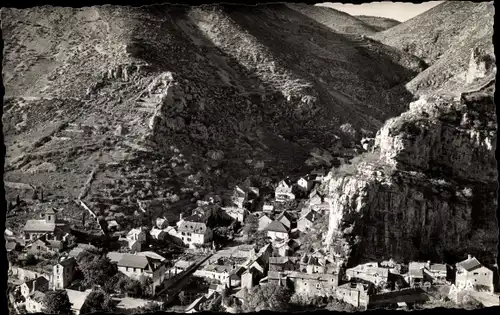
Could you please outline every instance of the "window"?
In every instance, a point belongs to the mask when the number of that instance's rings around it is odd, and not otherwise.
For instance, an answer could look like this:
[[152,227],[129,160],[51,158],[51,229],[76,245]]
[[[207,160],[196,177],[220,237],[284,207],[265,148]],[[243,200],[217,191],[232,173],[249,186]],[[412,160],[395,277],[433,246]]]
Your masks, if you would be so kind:
[[126,267],[126,271],[130,270],[129,269],[129,267]]
[[190,242],[191,242],[191,238],[187,238],[187,241]]
[[185,232],[182,232],[182,235],[185,235]]
[[476,272],[475,271],[474,275],[478,275],[480,273]]

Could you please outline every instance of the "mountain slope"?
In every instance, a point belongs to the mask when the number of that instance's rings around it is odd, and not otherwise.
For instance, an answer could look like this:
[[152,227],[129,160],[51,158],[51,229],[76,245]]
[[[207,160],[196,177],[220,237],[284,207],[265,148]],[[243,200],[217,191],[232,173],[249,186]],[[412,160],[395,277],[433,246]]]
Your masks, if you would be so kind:
[[378,32],[386,30],[398,25],[402,23],[398,21],[393,19],[382,17],[373,16],[357,15],[356,18],[362,21],[373,28]]
[[373,35],[373,38],[385,43],[409,52],[424,59],[430,66],[410,82],[406,87],[413,93],[419,95],[428,93],[433,90],[457,90],[466,83],[466,74],[472,54],[484,56],[486,67],[490,67],[495,63],[492,41],[493,34],[494,12],[493,3],[489,2],[476,3],[464,1],[447,1],[427,11],[412,19],[386,31]]
[[363,35],[373,34],[379,31],[378,28],[344,12],[336,10],[332,8],[323,6],[289,3],[287,6],[292,9],[297,11],[313,20],[330,28],[336,32],[341,33]]
[[[103,218],[116,218],[124,228],[158,214],[175,217],[209,192],[220,194],[239,181],[249,178],[265,182],[272,176],[280,176],[302,168],[312,149],[336,147],[341,140],[346,144],[360,136],[344,131],[349,129],[375,131],[388,118],[402,111],[406,100],[413,97],[402,87],[422,69],[419,59],[368,39],[339,34],[284,5],[265,7],[207,6],[196,8],[178,6],[63,8],[2,9],[1,16],[5,45],[4,73],[7,96],[4,118],[7,152],[6,182],[34,184],[45,189],[46,202],[65,209],[65,216],[78,220],[82,212],[71,199],[81,198]],[[7,191],[10,199],[20,191],[12,188]]]

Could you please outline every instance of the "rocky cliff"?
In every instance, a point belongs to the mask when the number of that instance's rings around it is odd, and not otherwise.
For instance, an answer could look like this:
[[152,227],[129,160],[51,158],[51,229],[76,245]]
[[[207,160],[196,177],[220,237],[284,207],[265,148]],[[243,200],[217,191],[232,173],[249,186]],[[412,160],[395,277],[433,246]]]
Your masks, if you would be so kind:
[[493,101],[494,75],[475,82],[475,86],[459,97],[441,95],[420,100],[411,104],[409,110],[396,118],[389,120],[377,134],[374,151],[366,154],[354,171],[347,173],[341,169],[332,171],[322,188],[331,205],[329,228],[325,241],[334,253],[349,256],[353,261],[392,258],[401,260],[418,259],[428,259],[453,262],[470,252],[489,264],[496,260],[498,228],[495,212],[497,201],[497,173],[495,157],[496,141],[496,115]]

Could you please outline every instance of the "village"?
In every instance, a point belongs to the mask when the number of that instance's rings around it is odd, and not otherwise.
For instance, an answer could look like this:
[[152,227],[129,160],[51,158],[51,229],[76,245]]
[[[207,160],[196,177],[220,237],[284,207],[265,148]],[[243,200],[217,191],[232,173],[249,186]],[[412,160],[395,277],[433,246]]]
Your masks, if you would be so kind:
[[[100,246],[87,241],[60,218],[57,209],[47,208],[40,217],[27,220],[20,234],[6,228],[5,234],[7,251],[9,256],[9,303],[18,313],[57,312],[59,308],[70,307],[74,315],[98,311],[135,313],[162,310],[190,313],[204,311],[246,312],[267,309],[293,307],[297,310],[323,306],[335,310],[358,310],[376,308],[413,309],[443,303],[456,303],[462,305],[499,305],[499,296],[494,291],[494,271],[470,255],[454,265],[449,265],[444,262],[412,261],[405,263],[392,260],[348,266],[344,258],[309,244],[311,237],[321,233],[320,228],[327,223],[331,205],[320,193],[318,188],[328,175],[324,169],[317,169],[303,176],[282,179],[269,194],[258,187],[236,186],[222,205],[212,198],[198,202],[198,207],[180,214],[177,222],[171,222],[160,216],[149,226],[139,226],[124,232],[116,221],[107,222],[107,229],[116,235],[114,245]],[[50,302],[63,300],[56,295],[68,296],[69,304]]]

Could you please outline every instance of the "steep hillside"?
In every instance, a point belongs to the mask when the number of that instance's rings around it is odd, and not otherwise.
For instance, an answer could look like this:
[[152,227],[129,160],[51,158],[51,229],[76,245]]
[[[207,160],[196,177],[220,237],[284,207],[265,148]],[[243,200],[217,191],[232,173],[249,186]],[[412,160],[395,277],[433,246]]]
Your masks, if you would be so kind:
[[[71,200],[79,197],[103,217],[116,218],[125,227],[140,219],[148,220],[149,210],[173,216],[209,192],[219,193],[250,176],[263,181],[267,176],[282,175],[302,168],[311,150],[317,147],[328,149],[359,138],[359,131],[376,131],[386,119],[402,111],[406,100],[412,97],[402,86],[423,69],[419,59],[368,39],[339,34],[283,4],[267,7],[234,7],[208,6],[196,8],[165,6],[135,8],[106,6],[79,9],[38,7],[26,10],[2,9],[1,16],[5,44],[4,77],[7,94],[4,118],[7,153],[6,181],[41,186],[45,192],[45,201],[65,209],[65,216],[78,219],[82,213]],[[7,192],[10,198],[21,192],[11,187]]]
[[444,95],[423,98],[411,104],[409,110],[398,117],[389,120],[377,134],[374,152],[368,153],[358,159],[361,163],[332,171],[322,189],[331,203],[330,222],[326,243],[335,253],[351,257],[351,261],[364,261],[376,259],[421,260],[431,259],[445,261],[449,263],[459,260],[469,252],[488,264],[496,262],[498,229],[495,213],[497,202],[498,177],[495,156],[497,129],[495,107],[493,96],[495,84],[493,71],[466,87],[459,97]]
[[424,59],[430,66],[407,85],[408,90],[418,95],[427,94],[431,91],[439,89],[446,90],[457,90],[466,83],[466,72],[468,71],[470,58],[474,51],[479,51],[482,56],[489,56],[485,62],[489,68],[495,61],[492,42],[494,17],[494,7],[492,2],[447,1],[405,22],[386,31],[375,34],[373,38],[387,44],[401,49]]
[[336,10],[332,8],[323,6],[289,3],[288,7],[299,12],[313,20],[330,28],[336,32],[341,33],[364,35],[373,34],[379,31],[378,28],[358,18],[341,11]]
[[362,21],[373,28],[378,32],[386,30],[391,28],[397,25],[401,24],[402,23],[398,21],[393,19],[382,17],[372,16],[358,15],[354,17]]

